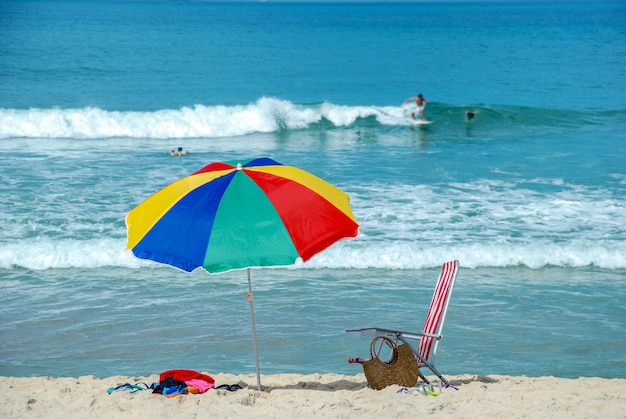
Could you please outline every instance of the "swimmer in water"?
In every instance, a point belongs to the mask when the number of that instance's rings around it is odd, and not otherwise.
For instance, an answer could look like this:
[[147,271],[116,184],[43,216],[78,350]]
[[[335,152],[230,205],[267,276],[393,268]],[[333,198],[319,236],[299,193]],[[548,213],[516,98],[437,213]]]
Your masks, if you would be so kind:
[[189,154],[189,152],[181,147],[179,147],[175,150],[171,150],[170,155],[173,156],[180,156]]

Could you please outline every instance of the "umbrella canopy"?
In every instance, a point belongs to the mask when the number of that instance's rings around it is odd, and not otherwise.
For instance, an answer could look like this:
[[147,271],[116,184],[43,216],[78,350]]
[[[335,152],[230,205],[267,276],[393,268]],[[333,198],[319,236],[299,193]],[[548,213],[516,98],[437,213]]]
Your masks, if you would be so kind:
[[348,195],[321,179],[303,170],[281,164],[267,157],[243,162],[212,163],[157,192],[130,212],[127,217],[128,237],[127,249],[132,249],[135,256],[171,265],[190,272],[199,267],[213,273],[248,267],[286,265],[292,264],[299,257],[306,261],[341,238],[358,236],[358,225],[350,209]]
[[[190,272],[200,267],[212,273],[252,267],[291,265],[300,257],[304,262],[342,238],[357,237],[359,227],[350,208],[348,195],[327,182],[303,170],[281,164],[269,158],[259,158],[254,160],[212,163],[192,174],[171,184],[147,199],[129,212],[126,218],[128,233],[127,248],[137,257],[171,265]],[[247,298],[250,303],[259,390],[260,384],[250,273],[248,268],[249,293]]]

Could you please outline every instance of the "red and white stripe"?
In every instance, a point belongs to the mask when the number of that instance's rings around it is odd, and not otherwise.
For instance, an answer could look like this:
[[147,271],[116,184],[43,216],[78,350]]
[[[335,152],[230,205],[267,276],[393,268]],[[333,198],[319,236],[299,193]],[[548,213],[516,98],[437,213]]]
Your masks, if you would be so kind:
[[[458,261],[455,260],[444,263],[433,296],[427,317],[423,329],[423,333],[429,334],[438,335],[443,325],[443,319],[447,308],[447,304],[458,268]],[[428,361],[435,338],[426,336],[422,336],[418,349],[419,354],[427,361]]]

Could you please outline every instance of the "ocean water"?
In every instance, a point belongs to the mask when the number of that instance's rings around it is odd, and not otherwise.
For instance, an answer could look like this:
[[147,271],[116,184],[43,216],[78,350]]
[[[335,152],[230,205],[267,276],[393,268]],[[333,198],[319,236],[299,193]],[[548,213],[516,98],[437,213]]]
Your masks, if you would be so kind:
[[[420,330],[442,262],[458,258],[460,269],[436,363],[443,373],[626,377],[626,107],[626,4],[620,1],[585,2],[279,3],[231,3],[164,1],[7,0],[0,3],[0,318],[0,375],[97,376],[154,374],[170,368],[190,368],[209,372],[254,373],[254,364],[245,270],[212,275],[200,270],[190,274],[136,258],[126,250],[125,214],[155,191],[213,161],[267,157],[308,170],[347,191],[361,229],[358,238],[337,243],[308,262],[285,267],[252,270],[261,373],[362,372],[346,358],[368,355],[369,342],[343,330],[374,325]],[[402,101],[421,92],[429,102],[425,113],[435,124],[414,128]],[[168,151],[181,145],[191,154],[172,158]],[[475,119],[465,120],[466,110],[475,110]]]

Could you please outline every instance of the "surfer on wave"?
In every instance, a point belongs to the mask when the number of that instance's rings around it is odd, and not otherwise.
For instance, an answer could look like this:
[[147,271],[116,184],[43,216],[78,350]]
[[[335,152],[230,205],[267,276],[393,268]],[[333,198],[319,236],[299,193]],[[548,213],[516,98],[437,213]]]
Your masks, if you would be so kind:
[[414,101],[416,106],[416,107],[411,113],[412,118],[416,120],[416,114],[419,113],[424,121],[426,121],[425,112],[424,113],[425,106],[429,103],[420,92],[417,96],[408,98],[403,102],[402,106],[409,102]]

